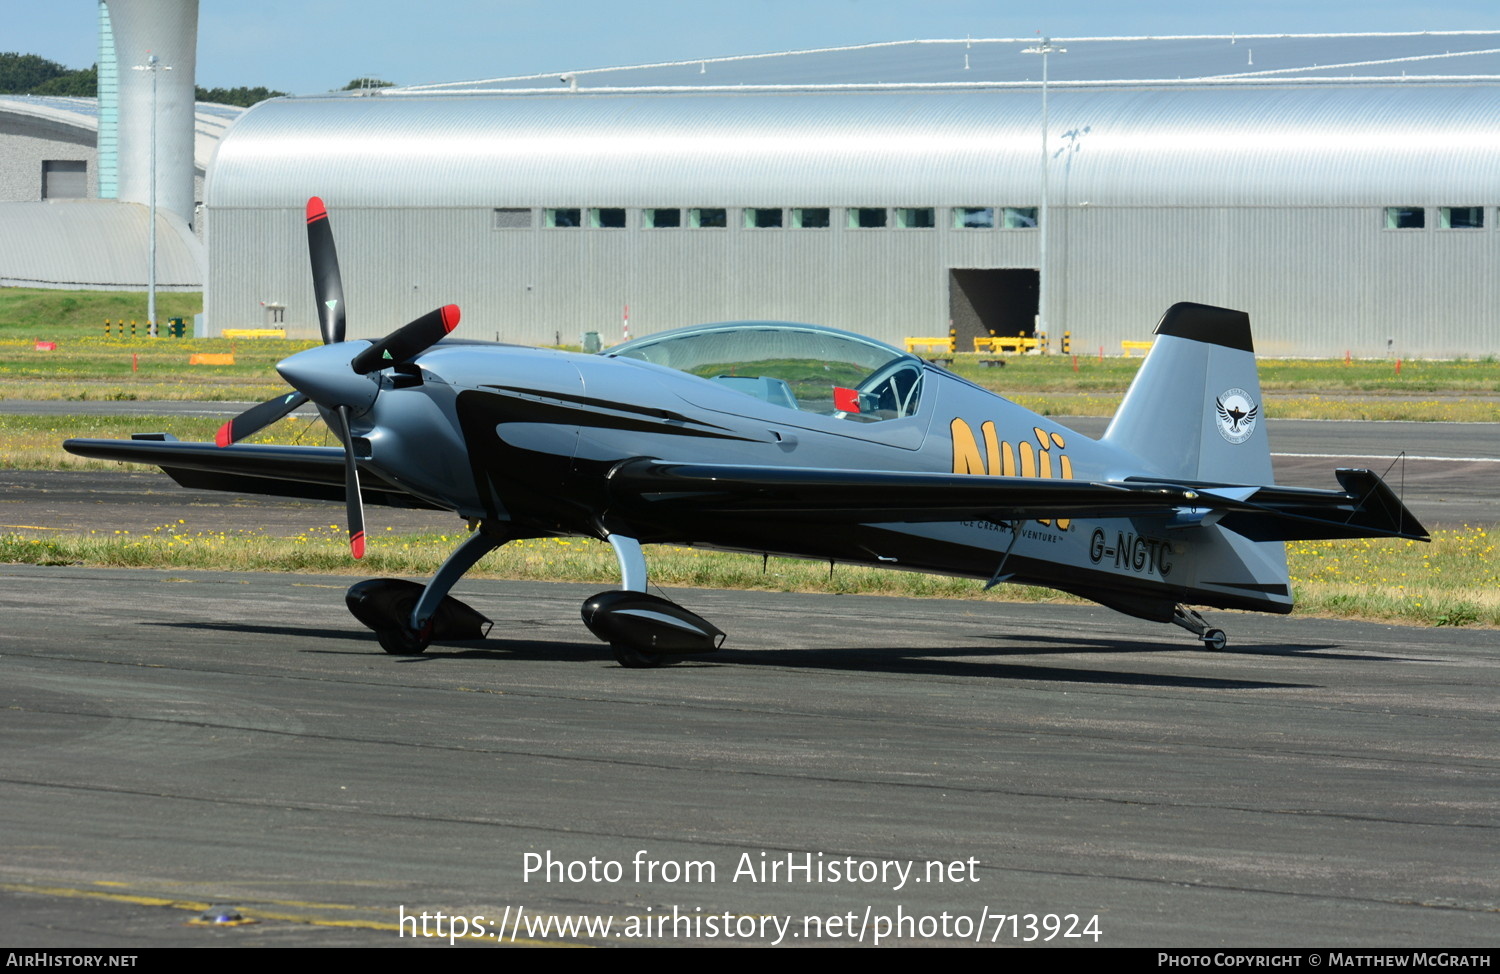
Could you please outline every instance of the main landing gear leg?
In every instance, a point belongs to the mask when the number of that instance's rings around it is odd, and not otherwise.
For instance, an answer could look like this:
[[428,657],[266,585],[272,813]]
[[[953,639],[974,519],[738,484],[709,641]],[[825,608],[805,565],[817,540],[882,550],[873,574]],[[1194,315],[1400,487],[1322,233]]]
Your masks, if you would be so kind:
[[1227,637],[1223,630],[1210,627],[1198,611],[1180,604],[1175,606],[1172,622],[1197,636],[1207,649],[1216,651],[1223,650],[1227,645]]
[[607,539],[615,552],[621,570],[621,590],[600,593],[585,602],[582,608],[582,620],[596,636],[609,644],[618,662],[626,668],[647,668],[659,666],[674,654],[710,652],[718,648],[725,634],[695,614],[670,601],[647,593],[647,567],[640,543],[636,538],[616,533],[607,533]]
[[621,589],[644,593],[648,590],[648,571],[642,548],[638,540],[621,534],[611,533],[607,539],[615,552],[621,573]]
[[491,624],[489,620],[462,602],[446,594],[485,554],[509,541],[509,536],[491,533],[482,527],[453,552],[426,586],[398,579],[375,579],[359,583],[347,590],[346,603],[356,618],[373,630],[385,652],[399,655],[421,654],[434,639],[466,640],[484,638]]

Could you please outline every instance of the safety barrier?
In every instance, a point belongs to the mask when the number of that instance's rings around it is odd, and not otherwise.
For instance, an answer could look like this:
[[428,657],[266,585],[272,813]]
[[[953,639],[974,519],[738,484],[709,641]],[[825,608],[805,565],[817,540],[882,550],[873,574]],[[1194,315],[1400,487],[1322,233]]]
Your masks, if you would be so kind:
[[922,351],[931,352],[937,351],[952,354],[956,351],[956,341],[950,337],[907,337],[905,341],[907,353],[916,353],[920,345]]
[[975,353],[988,352],[996,354],[1009,350],[1017,354],[1037,349],[1042,347],[1042,340],[1036,338],[1016,336],[1012,337],[997,337],[975,337],[973,340]]
[[[162,337],[163,333],[166,337],[181,338],[186,337],[186,324],[183,318],[170,318],[164,323],[165,331],[158,327],[153,335],[152,321],[138,323],[143,335],[154,337]],[[127,321],[123,319],[113,322],[109,319],[104,319],[104,334],[106,338],[116,333],[119,337],[126,337]],[[138,322],[134,320],[128,321],[129,337],[137,337]]]

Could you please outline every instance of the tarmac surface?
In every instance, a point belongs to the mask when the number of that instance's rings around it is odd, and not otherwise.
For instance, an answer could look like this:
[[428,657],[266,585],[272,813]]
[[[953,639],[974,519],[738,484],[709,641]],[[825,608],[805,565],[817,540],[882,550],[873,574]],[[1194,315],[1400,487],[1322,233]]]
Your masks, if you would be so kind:
[[[466,943],[721,944],[770,943],[1025,943],[1033,914],[1039,943],[1118,946],[1489,946],[1500,940],[1495,864],[1500,816],[1500,650],[1494,633],[1215,613],[1231,642],[1222,653],[1203,652],[1186,633],[1095,608],[683,590],[667,593],[731,634],[724,651],[658,670],[623,670],[578,621],[587,586],[464,580],[455,593],[498,622],[486,641],[437,647],[420,657],[387,657],[344,609],[339,577],[0,566],[0,729],[0,940],[24,946],[300,945],[435,945],[401,917],[465,917]],[[1407,503],[1429,524],[1500,521],[1493,483],[1500,437],[1481,425],[1272,422],[1279,481],[1329,487],[1340,456],[1410,454],[1405,475]],[[292,533],[341,521],[340,507],[184,491],[157,474],[0,473],[1,530],[106,530],[174,521]],[[414,530],[451,526],[443,514],[376,509],[370,523]],[[240,926],[188,924],[213,903],[259,922]],[[563,917],[611,923],[609,932],[560,929]]]
[[[863,597],[684,591],[671,594],[730,632],[720,653],[658,670],[619,669],[577,621],[588,587],[466,581],[456,593],[500,622],[487,641],[439,647],[421,657],[386,657],[340,605],[345,579],[0,565],[0,940],[19,946],[409,945],[448,942],[398,936],[402,915],[463,916],[473,945],[518,942],[620,944],[1024,942],[1034,913],[1041,938],[1106,946],[1488,946],[1500,939],[1500,895],[1494,881],[1500,827],[1500,650],[1492,633],[1223,614],[1231,645],[1220,653],[1198,650],[1184,632],[1078,606],[979,605]],[[211,903],[260,922],[236,928],[187,925]],[[527,925],[565,916],[612,922],[609,934]]]

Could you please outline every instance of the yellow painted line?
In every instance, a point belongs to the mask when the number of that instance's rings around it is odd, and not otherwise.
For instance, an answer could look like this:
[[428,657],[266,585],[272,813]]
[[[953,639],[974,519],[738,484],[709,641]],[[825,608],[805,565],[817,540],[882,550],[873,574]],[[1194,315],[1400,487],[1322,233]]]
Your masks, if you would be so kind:
[[48,530],[54,531],[62,529],[44,526],[17,524],[0,524],[0,528],[26,529],[31,530]]
[[[28,893],[69,898],[96,899],[144,906],[165,907],[200,913],[212,907],[213,903],[80,888],[17,883],[0,883],[0,891]],[[399,933],[402,926],[398,923],[368,920],[332,920],[302,913],[280,912],[254,908],[242,910],[247,920],[268,919],[331,928],[361,929]],[[495,939],[461,938],[468,942],[483,942],[533,947],[586,947],[586,944],[536,940],[518,938],[513,941],[508,936]],[[331,909],[354,910],[363,908],[348,904],[333,904],[298,901],[265,901],[275,906],[309,909]],[[124,886],[124,883],[99,881],[98,886]],[[428,936],[432,940],[446,941],[448,937]],[[213,926],[225,926],[230,924],[213,924]]]
[[0,885],[0,889],[9,892],[22,892],[71,898],[89,898],[128,903],[136,905],[165,907],[202,912],[210,907],[210,903],[92,890],[87,890],[69,887],[53,887],[27,884],[5,883]]

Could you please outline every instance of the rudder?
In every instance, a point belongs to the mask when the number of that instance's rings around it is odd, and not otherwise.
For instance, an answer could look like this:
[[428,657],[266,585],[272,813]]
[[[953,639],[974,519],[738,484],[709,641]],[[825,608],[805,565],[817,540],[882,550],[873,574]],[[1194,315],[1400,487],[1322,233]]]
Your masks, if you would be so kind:
[[1156,340],[1104,435],[1104,441],[1136,456],[1154,474],[1171,479],[1255,485],[1274,483],[1248,313],[1187,302],[1169,307],[1155,330]]

